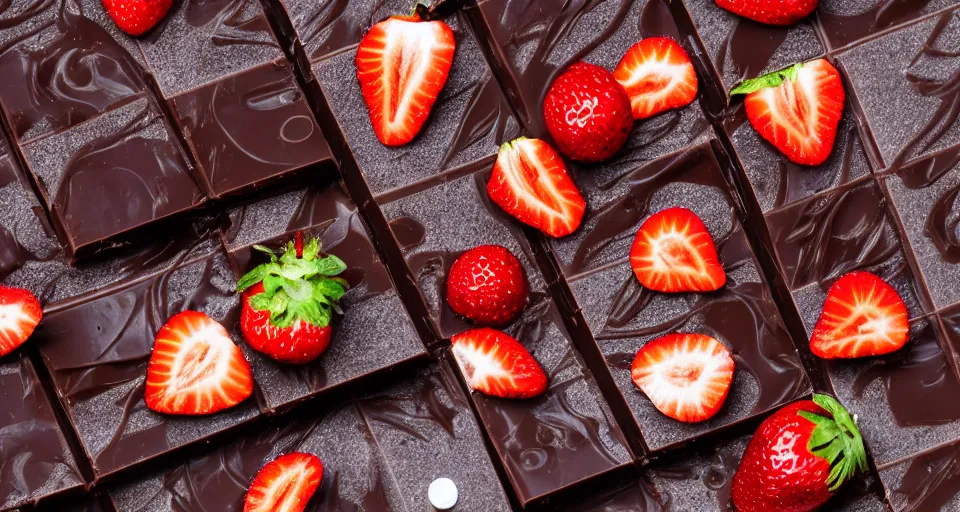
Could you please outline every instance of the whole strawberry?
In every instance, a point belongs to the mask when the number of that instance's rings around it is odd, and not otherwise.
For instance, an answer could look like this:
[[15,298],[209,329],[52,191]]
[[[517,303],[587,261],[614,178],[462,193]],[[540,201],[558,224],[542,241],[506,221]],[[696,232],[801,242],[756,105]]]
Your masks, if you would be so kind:
[[621,148],[628,138],[633,122],[631,102],[627,93],[610,72],[596,65],[581,62],[572,65],[554,81],[547,93],[543,108],[547,128],[561,152],[572,159],[583,162],[597,162],[610,158]]
[[715,0],[718,6],[733,13],[763,24],[776,25],[791,25],[808,16],[817,8],[819,0]]
[[103,0],[103,4],[106,11],[111,17],[119,28],[128,34],[135,36],[141,35],[153,28],[166,15],[174,0]]
[[447,282],[447,302],[454,312],[477,323],[496,326],[509,323],[522,311],[526,304],[528,289],[522,266],[516,257],[506,248],[496,245],[487,245],[474,248],[461,255],[452,265]]
[[319,357],[329,346],[332,330],[330,325],[334,312],[341,312],[338,304],[349,284],[339,276],[346,268],[345,263],[334,255],[320,255],[320,241],[314,238],[304,246],[301,235],[298,231],[296,241],[288,244],[283,254],[279,257],[266,247],[258,246],[254,248],[270,254],[270,262],[259,265],[239,280],[237,290],[242,293],[241,330],[247,343],[254,349],[280,362],[295,364],[307,363]]
[[859,470],[866,471],[867,465],[863,441],[853,420],[841,404],[832,397],[817,394],[812,399],[796,402],[780,409],[762,423],[748,445],[733,480],[732,497],[737,512],[807,512],[816,510]]

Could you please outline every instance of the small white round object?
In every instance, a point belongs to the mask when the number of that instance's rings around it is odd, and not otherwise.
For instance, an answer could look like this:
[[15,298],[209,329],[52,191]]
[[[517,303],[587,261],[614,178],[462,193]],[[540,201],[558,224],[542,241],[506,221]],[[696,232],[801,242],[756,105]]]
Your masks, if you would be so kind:
[[458,500],[458,490],[456,485],[450,478],[438,478],[431,483],[428,490],[428,498],[433,507],[438,510],[443,511],[452,509],[456,504]]

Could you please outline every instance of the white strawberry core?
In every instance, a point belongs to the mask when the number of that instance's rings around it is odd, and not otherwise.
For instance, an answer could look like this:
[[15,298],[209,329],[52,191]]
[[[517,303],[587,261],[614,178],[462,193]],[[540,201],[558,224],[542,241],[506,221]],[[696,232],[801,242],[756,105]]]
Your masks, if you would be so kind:
[[656,102],[674,93],[675,88],[683,83],[689,75],[689,65],[679,65],[670,63],[670,52],[659,58],[663,60],[647,60],[638,66],[631,68],[629,78],[618,81],[626,90],[642,84],[640,89],[644,93],[631,95],[631,101],[633,105],[644,102]]
[[504,380],[514,382],[513,375],[504,369],[496,354],[496,345],[491,345],[491,350],[485,351],[472,344],[464,343],[455,343],[452,347],[452,352],[465,379],[472,389],[481,389],[488,380]]
[[[559,220],[562,224],[566,223],[565,212],[552,207],[543,201],[542,196],[557,198],[566,198],[567,193],[560,190],[550,178],[551,170],[543,166],[538,155],[538,145],[542,143],[536,139],[519,139],[512,142],[507,149],[503,149],[498,157],[498,162],[501,166],[505,180],[517,197],[518,206],[525,203],[537,205],[539,214]],[[534,178],[535,183],[532,188],[528,178]],[[525,168],[527,165],[533,169]]]
[[273,504],[272,512],[276,512],[302,510],[304,503],[300,496],[304,493],[300,490],[314,472],[306,461],[294,464],[285,466],[282,474],[271,482],[262,502],[268,504]]
[[0,305],[0,332],[16,336],[20,335],[22,325],[31,323],[33,320],[30,316],[26,314],[21,306],[16,304],[10,304],[6,305]]
[[222,326],[215,322],[206,322],[198,329],[191,329],[174,333],[180,338],[179,349],[174,353],[160,354],[172,358],[171,370],[168,377],[169,381],[163,386],[175,391],[174,408],[181,405],[187,396],[195,394],[198,404],[211,404],[215,402],[215,397],[223,382],[230,379],[233,356],[236,346]]
[[689,243],[689,235],[679,227],[675,227],[670,231],[663,233],[658,238],[649,240],[653,250],[649,259],[655,272],[662,273],[667,275],[684,274],[699,275],[704,273],[704,262],[694,255],[698,254],[697,249]]
[[445,45],[442,28],[433,23],[416,22],[394,19],[389,21],[385,28],[387,36],[384,50],[383,75],[389,77],[393,76],[398,77],[396,91],[388,87],[383,92],[383,112],[394,117],[386,119],[386,123],[391,129],[402,127],[409,115],[409,110],[415,103],[414,98],[419,92],[419,87],[433,66],[432,54],[439,48]]
[[711,352],[693,350],[682,346],[676,347],[660,360],[650,366],[643,379],[637,384],[658,408],[665,405],[673,410],[673,417],[680,416],[700,415],[706,413],[703,405],[706,397],[717,392],[714,376],[722,371],[726,363],[725,359]]
[[791,138],[802,141],[811,140],[819,142],[819,135],[820,116],[816,115],[820,107],[818,70],[811,66],[802,66],[797,72],[795,80],[785,79],[781,86],[766,88],[756,92],[765,103],[774,107],[769,109],[771,118],[779,128],[789,132]]

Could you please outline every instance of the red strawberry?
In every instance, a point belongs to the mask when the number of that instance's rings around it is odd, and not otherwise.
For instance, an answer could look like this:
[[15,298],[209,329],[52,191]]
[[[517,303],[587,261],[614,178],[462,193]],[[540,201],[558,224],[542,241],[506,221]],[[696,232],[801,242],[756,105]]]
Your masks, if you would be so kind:
[[547,93],[543,108],[547,128],[561,152],[572,159],[583,162],[597,162],[610,158],[623,146],[629,135],[633,123],[630,100],[626,92],[610,72],[596,65],[580,62],[572,65],[554,81]]
[[651,401],[658,410],[669,417],[685,423],[702,422],[714,416],[721,408],[727,396],[733,379],[735,364],[729,349],[712,337],[700,334],[670,334],[649,342],[639,350],[632,364],[631,376],[635,384]]
[[731,91],[731,95],[746,94],[745,105],[748,119],[755,130],[794,163],[813,166],[822,164],[832,153],[839,122],[842,116],[845,98],[845,91],[838,71],[827,60],[819,59],[754,79],[746,81]]
[[633,45],[623,57],[614,72],[614,77],[625,89],[631,101],[633,118],[638,120],[648,118],[668,110],[688,105],[694,100],[698,91],[698,81],[695,69],[686,52],[675,40],[665,37],[654,37],[645,39]]
[[4,286],[0,285],[0,357],[7,355],[23,344],[33,333],[42,318],[42,308],[36,297],[30,292],[23,289]]
[[281,456],[261,468],[250,487],[245,499],[243,512],[304,512],[308,502],[321,483],[323,471],[323,466],[319,458],[311,454],[303,453],[289,453]]
[[447,302],[454,312],[478,323],[493,325],[502,325],[510,322],[522,311],[526,304],[528,289],[522,266],[515,256],[506,248],[496,245],[486,245],[474,248],[461,255],[452,265],[447,281]]
[[320,255],[320,241],[314,238],[304,246],[301,234],[297,233],[296,241],[288,243],[284,253],[279,257],[265,247],[256,247],[270,255],[270,262],[259,265],[240,279],[237,288],[242,294],[241,330],[247,343],[254,349],[280,362],[295,364],[307,363],[319,357],[329,346],[332,330],[330,324],[334,312],[339,312],[338,302],[343,296],[348,283],[337,276],[346,269],[346,264],[334,255]]
[[717,290],[726,283],[726,275],[720,262],[712,239],[703,222],[691,210],[676,207],[664,210],[648,218],[640,227],[633,243],[630,255],[633,270],[640,283],[651,290],[663,292],[704,292]]
[[824,359],[866,357],[887,354],[902,348],[907,341],[909,331],[908,312],[904,303],[894,288],[875,275],[864,271],[855,271],[845,275],[835,282],[830,289],[821,314],[810,340],[811,352]]
[[156,412],[181,415],[202,415],[214,413],[232,407],[249,398],[253,390],[253,380],[250,368],[240,349],[232,340],[223,326],[202,312],[185,311],[174,316],[162,327],[157,335],[148,367],[146,382],[145,400],[148,407]]
[[854,421],[840,403],[827,395],[814,395],[813,399],[793,403],[777,411],[760,425],[747,447],[732,482],[732,499],[737,512],[809,512],[818,509],[847,481],[858,471],[867,471],[866,456],[862,439]]
[[465,379],[471,388],[486,394],[503,398],[531,398],[540,395],[548,388],[548,377],[539,364],[519,342],[503,332],[488,328],[481,328],[464,332],[452,337],[452,352]]
[[776,25],[791,25],[808,16],[817,8],[819,0],[715,0],[718,6],[733,13],[763,24]]
[[553,237],[562,237],[574,232],[579,226],[585,211],[586,204],[575,184],[568,174],[563,160],[551,146],[542,140],[522,137],[501,146],[487,189],[488,194],[492,201],[518,220],[534,227]]
[[373,26],[360,42],[356,57],[357,75],[374,130],[380,141],[387,146],[399,146],[410,142],[421,130],[438,96],[445,85],[454,56],[456,44],[452,29],[441,21],[421,21],[418,15],[391,17]]
[[165,17],[174,0],[103,0],[103,4],[106,11],[121,30],[133,36],[139,36],[151,29]]

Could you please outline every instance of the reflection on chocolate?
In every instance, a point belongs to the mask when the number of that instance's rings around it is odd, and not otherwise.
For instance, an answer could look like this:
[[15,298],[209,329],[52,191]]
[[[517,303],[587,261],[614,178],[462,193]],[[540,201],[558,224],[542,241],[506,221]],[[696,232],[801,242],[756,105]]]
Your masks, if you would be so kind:
[[954,5],[953,0],[821,0],[818,7],[817,18],[826,38],[832,48],[839,48],[893,26],[909,22],[929,13]]
[[954,510],[960,507],[960,446],[953,444],[928,453],[907,459],[879,472],[893,508],[898,511]]
[[5,461],[0,466],[0,507],[4,510],[26,504],[53,493],[82,485],[83,479],[64,438],[50,404],[34,369],[29,360],[18,352],[5,357],[0,365],[0,402],[3,412],[0,418],[0,430],[2,434],[0,446],[0,460]]
[[448,370],[430,370],[420,372],[389,388],[321,410],[275,420],[259,433],[242,438],[213,453],[161,474],[111,489],[110,495],[119,510],[158,512],[174,509],[184,512],[219,510],[228,504],[239,509],[248,486],[261,466],[283,453],[298,451],[316,454],[324,463],[324,473],[321,485],[307,510],[314,512],[430,510],[426,490],[430,482],[438,476],[452,478],[460,490],[458,509],[497,512],[508,512],[510,507],[487,456],[469,407]]

